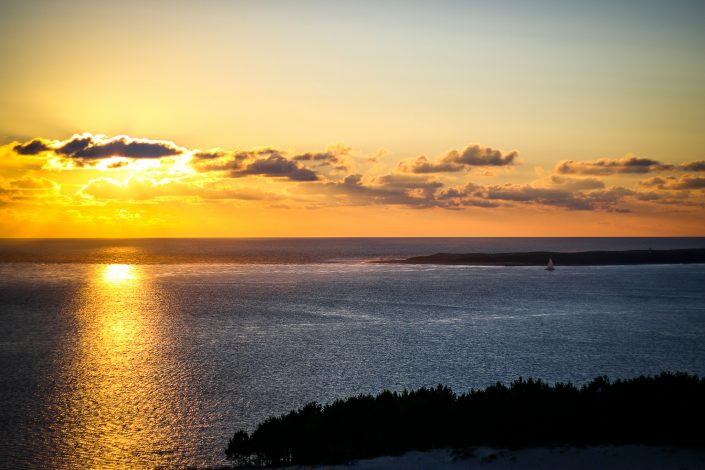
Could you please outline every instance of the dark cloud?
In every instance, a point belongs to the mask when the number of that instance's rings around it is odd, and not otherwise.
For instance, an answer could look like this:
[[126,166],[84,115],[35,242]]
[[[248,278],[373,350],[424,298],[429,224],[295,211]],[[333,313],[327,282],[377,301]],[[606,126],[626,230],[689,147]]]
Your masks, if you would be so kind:
[[80,136],[77,135],[56,149],[56,153],[61,154],[67,156],[74,156],[78,152],[86,150],[94,141],[94,137],[90,135],[86,135]]
[[230,153],[219,151],[200,152],[195,154],[194,166],[201,171],[228,171],[231,177],[242,177],[254,175],[278,178],[285,178],[295,182],[316,181],[320,179],[317,172],[307,167],[305,163],[316,163],[316,167],[330,166],[338,170],[346,170],[339,153],[331,151],[323,152],[314,152],[299,154],[290,158],[282,151],[270,148],[240,151]]
[[343,158],[350,150],[350,148],[341,146],[330,147],[330,148],[324,152],[309,152],[296,155],[291,158],[293,160],[302,163],[307,166],[312,166],[325,172],[324,168],[327,167],[339,171],[348,171],[348,167]]
[[271,177],[279,177],[286,178],[293,181],[315,181],[319,179],[317,173],[302,166],[297,162],[288,159],[278,154],[273,154],[263,159],[254,160],[241,168],[237,168],[230,172],[230,176],[235,177],[242,177],[252,175],[257,175]]
[[238,152],[230,153],[222,151],[212,152],[199,152],[194,155],[193,166],[200,171],[229,171],[238,170],[242,168],[245,161],[258,158],[257,152]]
[[678,191],[697,190],[705,189],[705,177],[695,177],[691,175],[686,175],[678,178],[671,176],[663,178],[659,177],[655,177],[647,180],[640,181],[639,184],[646,187],[657,188],[663,190],[674,190]]
[[559,174],[596,175],[602,176],[620,174],[641,174],[675,169],[673,165],[665,164],[655,160],[646,158],[640,158],[632,156],[627,156],[621,159],[602,159],[598,160],[577,162],[572,160],[559,162],[554,171]]
[[515,165],[519,154],[515,152],[503,153],[499,150],[494,149],[477,145],[472,145],[467,147],[461,152],[453,150],[439,161],[432,161],[424,156],[418,157],[415,161],[410,164],[401,163],[399,168],[403,171],[417,173],[431,173],[456,172],[474,167],[503,166],[508,166]]
[[299,161],[310,161],[324,163],[332,165],[339,164],[341,163],[341,159],[338,155],[331,152],[320,152],[318,153],[304,153],[293,157],[292,160]]
[[211,160],[227,156],[227,152],[217,149],[212,149],[214,150],[200,151],[193,154],[193,158],[201,160]]
[[517,152],[511,152],[503,155],[501,151],[485,147],[481,147],[477,145],[468,146],[460,155],[454,151],[444,158],[464,165],[473,166],[504,166],[514,164],[518,154]]
[[129,165],[129,162],[127,161],[119,161],[111,163],[106,167],[110,169],[115,169],[127,166]]
[[277,149],[266,148],[247,151],[241,151],[231,152],[217,151],[199,152],[194,154],[195,160],[192,164],[200,171],[228,171],[229,176],[237,178],[248,176],[263,176],[277,178],[284,178],[294,181],[315,181],[319,179],[318,173],[302,165],[301,161],[332,161],[327,154],[321,153],[302,154],[290,159]]
[[49,141],[38,138],[24,144],[15,145],[14,150],[21,155],[32,155],[47,151],[51,151],[60,156],[80,160],[91,160],[119,156],[131,158],[158,158],[182,154],[184,150],[169,141],[157,141],[146,139],[138,139],[125,136],[119,136],[108,139],[104,139],[90,134],[75,135],[67,141]]
[[13,147],[13,150],[20,155],[34,155],[50,150],[50,148],[44,140],[39,138],[23,144],[19,144]]
[[131,158],[158,158],[182,154],[182,150],[171,142],[161,141],[154,141],[146,139],[136,139],[125,136],[120,136],[105,140],[96,140],[92,135],[74,138],[58,149],[57,153],[73,158],[88,159],[98,159],[119,156]]

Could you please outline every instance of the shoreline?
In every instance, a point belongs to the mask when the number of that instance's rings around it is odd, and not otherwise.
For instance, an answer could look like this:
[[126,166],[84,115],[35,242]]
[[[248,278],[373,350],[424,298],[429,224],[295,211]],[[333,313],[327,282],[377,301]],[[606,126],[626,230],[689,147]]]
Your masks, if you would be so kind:
[[545,266],[550,258],[556,266],[608,266],[631,265],[668,264],[696,264],[705,263],[705,249],[695,248],[691,249],[653,250],[597,251],[569,252],[555,252],[545,251],[502,253],[439,253],[423,256],[416,256],[404,259],[382,260],[374,261],[380,264],[426,264],[449,265],[488,266]]
[[648,470],[656,470],[677,468],[682,469],[692,469],[701,468],[705,462],[705,448],[637,445],[604,445],[582,447],[570,446],[548,447],[530,447],[517,449],[484,447],[476,447],[461,449],[434,449],[426,451],[413,451],[395,456],[383,456],[370,459],[362,459],[335,465],[291,466],[281,468],[288,470],[340,470],[352,468],[362,470],[421,470],[431,468],[442,470],[480,469],[491,470],[520,469],[566,469],[585,470],[597,468],[605,470],[620,470],[626,468],[636,468]]

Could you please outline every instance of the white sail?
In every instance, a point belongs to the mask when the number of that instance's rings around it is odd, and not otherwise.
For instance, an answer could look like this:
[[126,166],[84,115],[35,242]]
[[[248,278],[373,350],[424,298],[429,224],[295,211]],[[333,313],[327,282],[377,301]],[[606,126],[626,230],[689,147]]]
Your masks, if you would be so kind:
[[549,271],[551,271],[555,270],[555,268],[553,262],[551,258],[549,258],[547,266],[545,269]]

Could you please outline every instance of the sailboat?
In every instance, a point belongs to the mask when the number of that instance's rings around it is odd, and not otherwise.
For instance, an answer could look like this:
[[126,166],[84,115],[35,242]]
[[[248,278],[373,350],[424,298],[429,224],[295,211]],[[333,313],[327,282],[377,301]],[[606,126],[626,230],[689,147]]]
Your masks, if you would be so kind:
[[545,269],[548,271],[554,271],[555,269],[553,262],[551,258],[549,258],[547,266]]

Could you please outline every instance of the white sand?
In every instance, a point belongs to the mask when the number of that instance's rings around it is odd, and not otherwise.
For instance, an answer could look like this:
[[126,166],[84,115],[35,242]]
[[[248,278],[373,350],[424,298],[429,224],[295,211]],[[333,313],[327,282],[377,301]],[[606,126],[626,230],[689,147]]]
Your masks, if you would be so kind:
[[705,469],[705,449],[690,449],[631,445],[629,446],[602,446],[581,448],[569,447],[519,449],[519,450],[480,448],[469,449],[463,452],[455,452],[443,449],[424,452],[410,452],[401,456],[385,457],[355,461],[342,465],[306,467],[288,467],[292,469],[309,469],[410,470],[434,469],[445,470],[477,469],[488,470],[523,469],[556,469],[585,470],[599,469],[610,470],[635,469],[646,470],[665,469],[686,470]]

